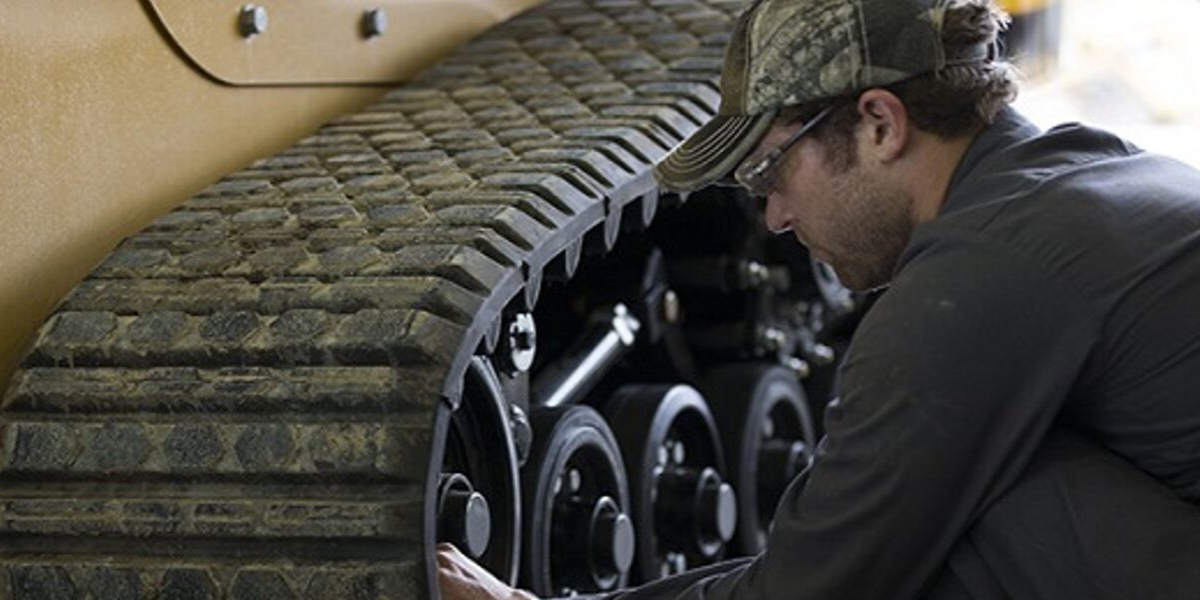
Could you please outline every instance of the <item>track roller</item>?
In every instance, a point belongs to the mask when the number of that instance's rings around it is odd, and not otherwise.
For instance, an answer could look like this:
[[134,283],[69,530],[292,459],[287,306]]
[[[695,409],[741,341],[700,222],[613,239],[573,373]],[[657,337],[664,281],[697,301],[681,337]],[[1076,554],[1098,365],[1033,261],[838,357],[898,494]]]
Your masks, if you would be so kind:
[[704,386],[710,406],[719,426],[724,447],[731,457],[729,472],[738,494],[738,528],[731,545],[738,553],[752,555],[762,551],[778,500],[787,486],[807,465],[815,444],[814,426],[806,397],[794,374],[781,367],[767,364],[743,364],[724,367],[713,372]]
[[534,441],[529,460],[523,470],[523,484],[525,515],[525,552],[522,564],[522,584],[541,596],[569,596],[573,594],[614,590],[626,584],[634,556],[635,538],[633,524],[627,513],[630,501],[624,465],[613,434],[599,414],[587,405],[534,409],[531,419],[534,433]]
[[462,402],[450,419],[438,493],[438,540],[453,543],[501,579],[515,584],[520,550],[520,497],[517,455],[508,418],[508,409],[496,374],[489,362],[479,357],[471,361],[466,377]]
[[647,581],[720,560],[724,555],[725,545],[734,534],[737,520],[737,501],[732,487],[722,479],[723,459],[715,423],[702,397],[695,389],[685,385],[628,385],[617,390],[606,405],[606,412],[629,470],[635,523],[638,528],[636,569],[641,580]]

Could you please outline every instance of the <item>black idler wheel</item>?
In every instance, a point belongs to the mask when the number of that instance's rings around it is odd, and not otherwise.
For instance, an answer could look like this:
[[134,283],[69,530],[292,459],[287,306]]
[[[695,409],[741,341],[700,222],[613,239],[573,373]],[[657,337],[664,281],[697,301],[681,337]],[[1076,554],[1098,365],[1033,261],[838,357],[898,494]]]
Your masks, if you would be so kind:
[[578,593],[611,591],[626,585],[635,550],[635,536],[632,521],[628,515],[630,500],[624,465],[613,434],[598,412],[586,405],[535,409],[531,416],[534,440],[529,459],[522,473],[525,514],[525,552],[522,564],[522,584],[540,596],[568,596]]
[[450,417],[438,491],[438,541],[452,543],[502,580],[511,584],[516,582],[520,549],[520,499],[518,459],[507,416],[506,402],[495,371],[488,361],[475,357],[470,364],[465,378],[462,403]]
[[640,581],[648,581],[720,560],[724,555],[726,542],[734,535],[737,518],[737,501],[732,487],[722,479],[723,457],[715,424],[702,396],[691,386],[654,385],[628,385],[617,390],[609,400],[606,411],[630,474],[634,521],[638,531],[635,572]]
[[738,527],[731,545],[740,554],[755,555],[764,548],[775,509],[786,487],[807,466],[816,443],[813,422],[806,397],[796,377],[784,368],[767,364],[738,364],[717,369],[707,379],[705,388],[711,409],[719,425],[722,441],[731,458],[729,473],[738,495]]

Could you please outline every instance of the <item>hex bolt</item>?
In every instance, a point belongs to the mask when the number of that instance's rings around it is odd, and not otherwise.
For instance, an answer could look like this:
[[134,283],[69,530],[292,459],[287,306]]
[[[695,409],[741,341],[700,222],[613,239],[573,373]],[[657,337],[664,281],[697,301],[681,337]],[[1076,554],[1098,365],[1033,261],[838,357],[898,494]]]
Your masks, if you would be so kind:
[[763,327],[758,331],[757,340],[758,344],[761,350],[765,352],[777,352],[783,349],[788,341],[787,334],[781,329],[774,327]]
[[677,574],[685,572],[687,569],[687,560],[685,555],[681,553],[670,553],[669,558],[673,572]]
[[374,8],[364,12],[362,26],[364,35],[368,38],[384,35],[388,28],[388,20],[386,12],[381,8]]
[[536,350],[536,328],[532,313],[518,313],[509,324],[505,341],[508,355],[508,360],[513,370],[517,372],[526,372],[532,367]]
[[760,287],[769,281],[770,275],[770,269],[761,263],[752,260],[743,262],[739,265],[741,274],[747,287],[755,288]]
[[670,449],[665,444],[658,447],[656,453],[656,462],[659,467],[664,467],[670,462]]
[[682,441],[676,441],[672,443],[671,454],[672,459],[675,464],[683,464],[686,458],[686,450]]
[[269,22],[267,9],[263,6],[251,4],[247,4],[241,8],[239,16],[239,29],[242,37],[249,38],[266,32]]
[[582,487],[582,476],[579,470],[572,468],[567,473],[567,486],[569,491],[573,494],[578,493]]
[[798,379],[807,379],[811,374],[811,367],[808,362],[796,357],[789,357],[784,362],[784,366],[795,374]]
[[815,343],[808,347],[803,348],[804,353],[808,359],[819,366],[828,366],[834,363],[836,359],[836,353],[832,348],[824,344]]

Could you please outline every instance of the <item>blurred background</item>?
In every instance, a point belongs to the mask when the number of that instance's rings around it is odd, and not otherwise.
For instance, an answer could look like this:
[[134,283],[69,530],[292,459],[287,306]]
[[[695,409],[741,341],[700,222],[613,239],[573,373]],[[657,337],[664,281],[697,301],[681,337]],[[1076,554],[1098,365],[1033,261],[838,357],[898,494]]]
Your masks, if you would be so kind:
[[1200,168],[1200,32],[1200,0],[999,0],[1015,19],[1006,37],[1008,52],[1026,75],[1016,107],[1043,128],[1072,120],[1112,131],[1147,150],[1170,155]]

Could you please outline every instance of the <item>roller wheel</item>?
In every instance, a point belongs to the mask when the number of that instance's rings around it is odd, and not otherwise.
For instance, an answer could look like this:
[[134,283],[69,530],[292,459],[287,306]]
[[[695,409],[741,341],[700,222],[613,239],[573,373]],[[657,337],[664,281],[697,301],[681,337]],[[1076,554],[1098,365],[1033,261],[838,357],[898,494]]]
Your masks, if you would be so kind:
[[526,552],[522,564],[522,583],[540,596],[568,596],[578,593],[610,591],[626,585],[634,554],[635,536],[632,522],[628,515],[630,499],[623,462],[613,434],[598,412],[585,405],[535,410],[531,419],[534,432],[534,441],[529,460],[523,472]]
[[814,428],[806,397],[794,375],[781,367],[763,364],[748,364],[725,367],[716,371],[709,377],[705,387],[710,406],[719,426],[724,447],[731,457],[729,474],[738,494],[738,527],[731,545],[740,554],[756,554],[763,549],[776,506],[786,487],[807,465],[815,444]]
[[450,417],[441,476],[437,491],[437,534],[440,541],[452,543],[504,581],[514,584],[517,574],[520,537],[520,494],[516,452],[507,418],[506,404],[496,373],[487,361],[477,358],[472,360],[465,380],[463,401]]
[[635,525],[638,531],[635,570],[641,581],[648,581],[720,560],[736,528],[737,504],[733,488],[722,479],[723,457],[714,421],[701,395],[687,385],[630,385],[617,390],[607,404],[606,411],[629,471]]

